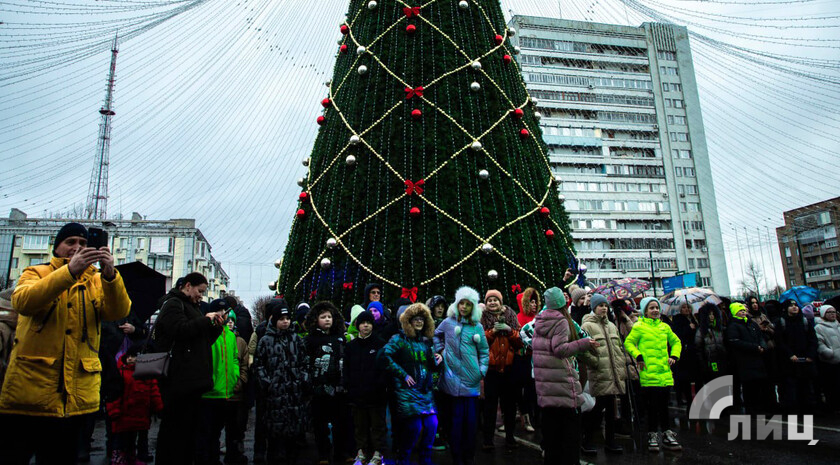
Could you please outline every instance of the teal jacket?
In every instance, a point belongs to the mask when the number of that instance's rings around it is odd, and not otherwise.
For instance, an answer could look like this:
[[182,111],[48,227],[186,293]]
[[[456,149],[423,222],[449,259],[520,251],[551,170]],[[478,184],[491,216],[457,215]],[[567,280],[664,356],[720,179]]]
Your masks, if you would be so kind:
[[[668,362],[669,356],[679,359],[682,345],[680,340],[667,324],[658,319],[653,319],[642,317],[633,326],[631,331],[625,340],[624,345],[630,355],[636,360],[640,354],[646,366],[644,370],[640,370],[640,381],[642,386],[659,387],[670,386],[674,385],[672,372]],[[669,345],[671,349],[669,354],[668,349]]]
[[228,399],[234,395],[234,391],[240,376],[238,353],[235,335],[226,325],[221,334],[213,344],[211,349],[212,353],[213,371],[213,388],[202,396],[204,399]]
[[[408,418],[416,415],[435,414],[436,410],[433,397],[435,364],[432,346],[432,340],[422,336],[410,338],[401,330],[380,350],[378,356],[385,369],[386,373],[392,378],[392,385],[397,401],[396,416],[400,418]],[[404,379],[409,375],[415,380],[416,384],[409,387]]]

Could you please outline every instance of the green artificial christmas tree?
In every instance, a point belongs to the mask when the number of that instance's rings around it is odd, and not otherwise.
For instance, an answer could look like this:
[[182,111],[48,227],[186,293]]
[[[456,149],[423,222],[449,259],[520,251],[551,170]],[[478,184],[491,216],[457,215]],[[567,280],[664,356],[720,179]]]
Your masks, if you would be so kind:
[[365,283],[382,283],[387,303],[402,296],[422,301],[436,294],[451,297],[460,285],[502,290],[511,303],[517,290],[532,286],[542,289],[559,284],[574,259],[567,218],[551,172],[534,100],[529,97],[508,39],[516,32],[506,27],[499,0],[431,0],[420,4],[415,0],[351,0],[347,19],[339,26],[342,36],[332,79],[317,123],[321,126],[301,185],[303,190],[282,263],[276,292],[290,300],[330,300],[342,307],[362,302]]

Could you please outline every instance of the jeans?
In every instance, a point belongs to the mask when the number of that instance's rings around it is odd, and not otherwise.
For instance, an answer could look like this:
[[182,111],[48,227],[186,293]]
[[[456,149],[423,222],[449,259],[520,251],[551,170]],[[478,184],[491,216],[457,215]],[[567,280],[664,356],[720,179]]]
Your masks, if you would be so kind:
[[438,423],[437,416],[434,414],[418,415],[407,418],[397,419],[403,423],[401,434],[403,441],[397,460],[397,465],[408,465],[416,443],[420,465],[432,465],[432,447],[437,429]]
[[451,406],[450,413],[451,418],[450,439],[450,449],[454,465],[473,465],[476,447],[478,404],[478,397],[450,397]]
[[544,465],[578,465],[580,461],[580,415],[577,409],[549,407],[541,410],[544,440],[543,447],[545,452],[544,459]]

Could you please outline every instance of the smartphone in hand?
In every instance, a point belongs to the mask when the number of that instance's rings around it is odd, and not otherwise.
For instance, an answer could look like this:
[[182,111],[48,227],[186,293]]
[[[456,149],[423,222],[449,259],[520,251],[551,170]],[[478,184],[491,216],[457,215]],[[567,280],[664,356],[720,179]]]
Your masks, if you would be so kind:
[[92,248],[99,249],[103,247],[107,247],[108,243],[108,232],[100,228],[92,227],[88,229],[88,233],[87,246]]

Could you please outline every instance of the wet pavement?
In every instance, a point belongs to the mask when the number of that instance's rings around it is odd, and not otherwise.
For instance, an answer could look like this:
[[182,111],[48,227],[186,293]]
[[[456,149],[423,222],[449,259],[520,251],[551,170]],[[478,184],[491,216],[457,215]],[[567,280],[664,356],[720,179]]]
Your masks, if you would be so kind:
[[[608,455],[603,452],[602,441],[596,441],[599,453],[593,457],[582,457],[581,463],[606,464],[755,464],[840,464],[840,418],[836,415],[820,415],[815,418],[814,438],[820,442],[810,447],[806,441],[759,441],[727,440],[729,427],[727,421],[695,423],[688,424],[677,417],[681,411],[672,408],[678,438],[683,446],[683,452],[662,452],[654,454],[643,451],[634,452],[633,439],[620,439],[620,444],[626,449],[623,455]],[[514,450],[506,450],[501,432],[496,435],[496,448],[491,452],[476,451],[476,465],[535,465],[543,463],[538,444],[541,439],[539,433],[518,432],[520,447]],[[108,465],[104,448],[104,422],[99,421],[95,431],[90,463],[94,465]],[[317,464],[313,441],[310,434],[307,448],[301,456],[300,464]],[[251,460],[253,448],[253,428],[254,416],[252,411],[246,436],[246,454]],[[449,465],[451,461],[446,450],[434,453],[434,463],[442,465]],[[155,422],[149,434],[153,449],[159,423]]]

